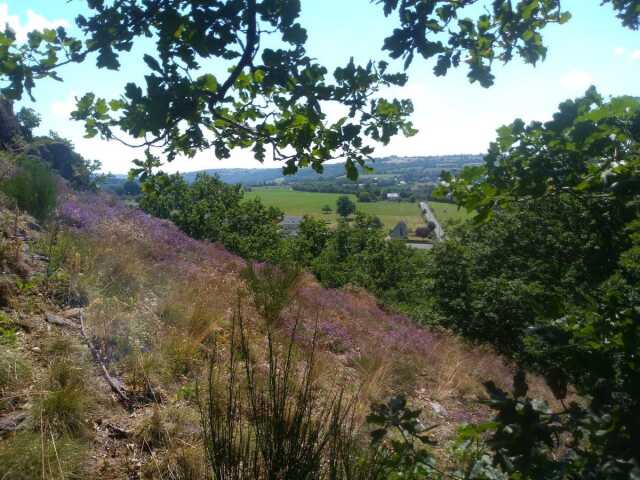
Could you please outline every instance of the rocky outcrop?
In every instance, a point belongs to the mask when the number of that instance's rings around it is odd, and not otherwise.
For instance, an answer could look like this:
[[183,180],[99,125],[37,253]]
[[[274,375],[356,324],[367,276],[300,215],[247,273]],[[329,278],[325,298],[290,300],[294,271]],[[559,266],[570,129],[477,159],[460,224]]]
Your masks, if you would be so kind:
[[18,141],[21,137],[21,130],[20,125],[14,113],[13,106],[13,102],[3,97],[0,97],[0,148],[8,150],[14,150],[20,142]]
[[67,180],[74,180],[84,164],[84,160],[81,155],[75,152],[69,143],[62,141],[51,140],[44,137],[41,137],[28,146],[25,152],[28,155],[36,157],[42,160]]

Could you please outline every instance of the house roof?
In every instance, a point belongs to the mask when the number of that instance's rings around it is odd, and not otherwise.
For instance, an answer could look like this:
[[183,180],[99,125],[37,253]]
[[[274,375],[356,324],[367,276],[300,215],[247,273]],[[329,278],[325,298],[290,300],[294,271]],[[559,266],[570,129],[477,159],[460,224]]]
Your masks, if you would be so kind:
[[391,238],[392,237],[405,237],[407,234],[408,229],[407,226],[406,222],[402,221],[400,221],[393,229],[390,233]]

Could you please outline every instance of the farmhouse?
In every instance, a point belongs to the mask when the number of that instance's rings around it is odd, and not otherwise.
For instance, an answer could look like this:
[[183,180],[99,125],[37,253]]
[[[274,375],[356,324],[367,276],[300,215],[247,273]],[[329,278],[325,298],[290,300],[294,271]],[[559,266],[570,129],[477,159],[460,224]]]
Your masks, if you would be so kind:
[[390,235],[389,235],[391,239],[406,239],[408,235],[408,229],[407,225],[405,221],[400,221],[393,229],[390,233]]
[[400,200],[400,196],[399,193],[387,193],[386,196],[387,200]]

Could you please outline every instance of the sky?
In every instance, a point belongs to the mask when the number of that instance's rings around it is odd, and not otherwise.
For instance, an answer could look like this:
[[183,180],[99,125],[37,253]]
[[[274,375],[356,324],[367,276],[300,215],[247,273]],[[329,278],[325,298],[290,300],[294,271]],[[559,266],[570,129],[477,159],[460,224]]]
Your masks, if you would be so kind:
[[[419,133],[411,138],[395,137],[388,146],[377,146],[374,157],[391,155],[418,156],[485,152],[499,127],[519,117],[526,121],[550,119],[560,102],[580,95],[592,84],[604,95],[640,95],[640,33],[623,28],[610,7],[602,7],[599,0],[565,0],[562,5],[574,15],[567,25],[548,27],[544,32],[545,43],[549,49],[546,60],[534,67],[518,61],[494,67],[495,85],[488,89],[468,82],[466,68],[454,69],[445,77],[435,77],[432,72],[433,63],[416,59],[408,71],[409,81],[405,87],[391,89],[383,95],[412,99],[415,109],[412,120]],[[122,69],[118,72],[97,69],[92,61],[66,67],[60,71],[63,83],[48,80],[38,83],[34,91],[35,103],[25,100],[20,104],[35,109],[42,117],[42,125],[37,133],[46,134],[50,129],[71,140],[84,158],[100,160],[104,172],[127,173],[132,159],[142,157],[142,152],[111,141],[84,138],[83,125],[68,118],[77,98],[90,91],[108,99],[120,96],[126,83],[132,80],[142,80],[146,66],[140,59],[148,43],[121,57]],[[347,63],[352,56],[361,65],[369,60],[388,59],[381,49],[384,38],[392,32],[397,19],[384,17],[380,7],[367,0],[302,0],[302,24],[308,32],[307,52],[331,70]],[[24,39],[29,31],[63,25],[74,34],[76,15],[87,12],[86,0],[0,0],[0,25],[9,24],[19,39]],[[248,151],[235,150],[229,160],[217,160],[212,151],[202,152],[192,159],[180,158],[163,168],[168,171],[190,171],[209,168],[253,168],[278,166],[272,162],[258,163]],[[401,70],[401,62],[391,62],[392,67]]]

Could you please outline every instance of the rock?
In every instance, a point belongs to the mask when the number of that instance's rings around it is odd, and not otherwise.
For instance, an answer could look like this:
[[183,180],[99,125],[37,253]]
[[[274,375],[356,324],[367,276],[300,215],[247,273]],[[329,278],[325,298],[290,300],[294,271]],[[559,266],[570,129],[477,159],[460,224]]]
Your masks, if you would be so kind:
[[0,417],[0,436],[4,435],[4,434],[16,431],[20,426],[28,417],[27,413],[23,411],[15,411]]
[[440,404],[436,402],[431,401],[430,403],[432,409],[434,413],[440,416],[446,417],[448,415],[446,409]]
[[21,130],[20,125],[14,113],[13,106],[13,102],[1,96],[0,97],[0,144],[9,150],[13,149],[21,136]]
[[42,352],[41,351],[41,349],[40,348],[36,346],[37,347],[33,347],[31,350],[36,353]]
[[79,329],[80,327],[79,325],[68,320],[60,316],[50,313],[46,313],[46,321],[51,324],[61,326]]
[[42,231],[42,227],[34,221],[31,221],[26,224],[27,228],[31,229],[31,230],[39,232]]
[[74,318],[79,318],[81,313],[82,313],[82,309],[80,308],[72,308],[64,310],[61,314],[61,316],[67,319]]

